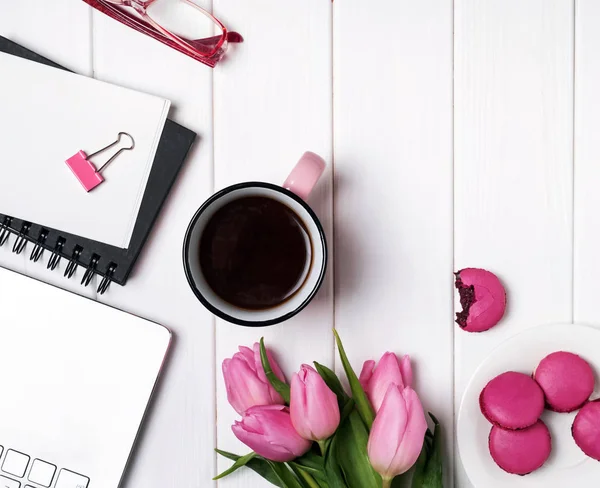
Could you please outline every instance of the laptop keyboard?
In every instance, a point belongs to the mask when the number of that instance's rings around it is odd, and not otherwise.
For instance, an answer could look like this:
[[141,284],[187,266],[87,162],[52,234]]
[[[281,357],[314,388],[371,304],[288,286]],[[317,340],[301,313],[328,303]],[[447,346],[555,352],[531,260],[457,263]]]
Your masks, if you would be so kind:
[[66,469],[58,469],[56,465],[40,459],[33,459],[28,455],[21,452],[10,449],[5,450],[0,444],[0,488],[88,488],[90,479],[82,475]]

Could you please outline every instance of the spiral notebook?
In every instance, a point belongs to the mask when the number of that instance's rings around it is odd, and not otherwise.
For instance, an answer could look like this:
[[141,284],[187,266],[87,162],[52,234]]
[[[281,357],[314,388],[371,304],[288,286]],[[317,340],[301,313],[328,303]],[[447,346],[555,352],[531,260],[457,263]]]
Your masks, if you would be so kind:
[[[71,278],[79,266],[87,268],[81,281],[84,286],[88,286],[95,274],[103,276],[97,291],[102,294],[106,291],[111,282],[121,285],[125,284],[163,204],[183,164],[196,135],[195,133],[171,120],[167,119],[159,141],[129,242],[125,249],[56,229],[41,223],[31,222],[18,215],[0,213],[0,246],[10,245],[14,253],[29,252],[29,259],[38,263],[44,256],[47,269],[58,270],[62,260],[64,266],[60,267],[66,277]],[[60,69],[66,69],[49,60],[5,38],[0,35],[0,52],[6,53]]]

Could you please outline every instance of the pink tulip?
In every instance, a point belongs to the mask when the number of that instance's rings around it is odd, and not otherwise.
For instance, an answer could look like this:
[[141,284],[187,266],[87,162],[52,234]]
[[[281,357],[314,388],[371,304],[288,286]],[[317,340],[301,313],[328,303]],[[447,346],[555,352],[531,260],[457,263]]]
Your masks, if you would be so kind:
[[290,403],[290,409],[292,422],[297,432],[306,439],[320,441],[329,438],[336,430],[340,422],[340,413],[336,395],[332,392],[321,377],[311,366],[304,364],[298,373],[294,375],[291,382]]
[[427,424],[422,405],[415,391],[408,387],[403,389],[397,385],[391,384],[388,389],[380,409],[377,414],[370,433],[367,450],[370,461],[373,467],[384,479],[384,487],[389,486],[391,479],[409,470],[416,461],[422,449],[427,428]]
[[299,435],[293,427],[288,408],[281,405],[265,405],[248,408],[241,421],[236,421],[232,428],[233,432],[238,439],[249,447],[255,452],[267,459],[278,462],[287,462],[303,455],[310,449],[312,443]]
[[[248,408],[259,405],[284,404],[284,400],[268,381],[261,363],[259,343],[254,343],[254,350],[244,346],[239,346],[239,351],[230,359],[225,359],[222,364],[222,369],[226,387],[228,401],[239,414],[243,414]],[[271,367],[274,373],[280,380],[285,381],[283,373],[269,351],[267,351]]]
[[409,355],[404,355],[400,361],[395,354],[387,351],[380,360],[378,365],[372,360],[366,361],[361,372],[359,380],[371,403],[376,413],[380,408],[384,398],[388,390],[390,384],[394,384],[402,389],[406,387],[412,387],[413,378],[412,369]]

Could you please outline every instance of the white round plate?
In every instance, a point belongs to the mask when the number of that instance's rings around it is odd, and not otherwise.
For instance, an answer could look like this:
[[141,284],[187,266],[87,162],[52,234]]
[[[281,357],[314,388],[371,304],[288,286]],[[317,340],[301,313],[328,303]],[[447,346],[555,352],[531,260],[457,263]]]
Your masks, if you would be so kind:
[[597,486],[600,478],[600,463],[585,456],[572,439],[571,426],[576,413],[560,414],[546,411],[542,418],[549,428],[552,436],[552,454],[542,468],[526,476],[511,475],[505,472],[494,463],[488,448],[488,438],[491,426],[481,413],[479,405],[479,395],[489,380],[506,371],[515,371],[531,374],[545,356],[556,351],[569,351],[579,355],[588,361],[596,373],[596,391],[593,398],[598,398],[600,365],[600,330],[586,326],[570,324],[534,327],[504,342],[480,365],[466,389],[459,412],[457,426],[457,439],[460,457],[469,478],[476,488],[563,488],[569,486]]

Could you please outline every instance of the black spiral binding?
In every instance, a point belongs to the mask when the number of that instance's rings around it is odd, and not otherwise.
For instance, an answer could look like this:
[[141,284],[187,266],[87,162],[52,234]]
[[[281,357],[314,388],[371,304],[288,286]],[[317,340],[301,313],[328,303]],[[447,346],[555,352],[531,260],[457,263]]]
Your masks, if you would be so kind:
[[5,216],[2,223],[0,225],[0,247],[3,246],[8,239],[12,230],[11,228],[12,218],[8,216]]
[[28,222],[23,222],[20,231],[18,232],[18,236],[13,246],[12,250],[15,254],[19,255],[25,248],[28,241],[27,237],[32,224]]
[[100,259],[100,256],[94,253],[89,263],[82,279],[81,284],[87,287],[93,278],[93,277],[96,272],[96,268],[98,263]]
[[[11,250],[16,254],[21,254],[30,240],[34,245],[29,258],[32,262],[38,262],[43,256],[45,249],[52,249],[46,244],[50,235],[50,230],[42,227],[37,238],[29,235],[33,224],[24,220],[19,231],[13,228],[14,218],[5,215],[0,224],[0,248],[8,241],[10,235],[14,233],[17,237]],[[104,273],[97,271],[102,256],[93,253],[82,279],[81,284],[87,287],[91,282],[95,274],[103,275],[96,292],[103,295],[108,289],[113,280],[114,274],[117,268],[117,264],[111,261],[107,266]],[[64,249],[67,241],[64,237],[58,237],[47,264],[47,269],[55,270],[58,266],[65,253]],[[64,274],[68,279],[73,276],[78,268],[80,259],[84,251],[82,246],[76,245],[73,250]]]
[[48,229],[42,228],[39,235],[37,240],[35,246],[30,255],[30,261],[36,262],[40,259],[44,252],[44,248],[43,245],[47,239],[49,233]]
[[61,254],[64,247],[66,241],[62,236],[57,239],[53,253],[50,258],[47,265],[47,269],[54,270],[58,265],[61,259]]
[[117,267],[116,263],[111,262],[108,266],[105,274],[96,292],[102,295],[106,292],[112,281],[111,279]]
[[65,271],[64,276],[70,279],[78,268],[78,260],[81,255],[83,251],[83,247],[76,245],[73,251],[72,256],[68,265]]

